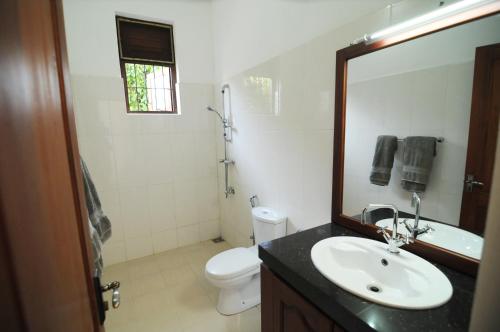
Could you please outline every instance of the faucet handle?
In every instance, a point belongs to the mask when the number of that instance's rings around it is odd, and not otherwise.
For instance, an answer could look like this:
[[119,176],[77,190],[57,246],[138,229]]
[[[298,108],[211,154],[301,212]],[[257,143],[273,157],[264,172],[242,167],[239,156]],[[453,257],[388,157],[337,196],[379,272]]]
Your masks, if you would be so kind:
[[414,243],[414,239],[415,240],[411,232],[409,232],[409,233],[405,235],[401,235],[403,239],[404,244],[407,244]]
[[381,233],[386,241],[388,242],[392,239],[391,238],[387,231],[388,229],[388,227],[386,226],[382,227],[378,227],[377,232],[377,233]]
[[408,220],[410,219],[406,218],[398,223],[403,224],[409,233],[413,233],[413,226],[410,226],[408,222]]
[[398,232],[398,234],[396,236],[401,245],[412,243],[414,242],[413,231],[413,227],[409,225],[408,220],[410,219],[406,218],[398,223],[404,225],[408,232],[406,235],[402,234]]

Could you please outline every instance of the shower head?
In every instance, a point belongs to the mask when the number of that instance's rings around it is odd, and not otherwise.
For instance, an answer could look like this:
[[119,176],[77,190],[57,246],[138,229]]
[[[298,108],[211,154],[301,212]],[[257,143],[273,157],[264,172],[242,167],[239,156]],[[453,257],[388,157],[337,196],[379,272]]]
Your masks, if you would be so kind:
[[216,113],[222,122],[225,123],[226,121],[220,113],[215,109],[210,106],[207,106],[207,111],[210,111]]

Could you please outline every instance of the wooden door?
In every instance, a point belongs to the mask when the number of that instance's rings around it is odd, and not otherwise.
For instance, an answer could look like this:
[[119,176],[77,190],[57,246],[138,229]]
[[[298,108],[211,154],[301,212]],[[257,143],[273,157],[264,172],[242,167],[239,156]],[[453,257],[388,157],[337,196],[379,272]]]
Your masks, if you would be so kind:
[[298,293],[277,277],[268,269],[262,265],[261,268],[261,306],[262,317],[261,321],[262,327],[262,332],[342,332],[343,330],[330,319],[305,299]]
[[0,5],[0,229],[0,318],[3,331],[14,332],[18,331],[85,332],[100,330],[90,266],[88,228],[79,164],[79,153],[76,143],[74,121],[69,94],[61,2],[57,0],[1,0]]
[[464,186],[460,222],[460,228],[480,234],[484,232],[494,165],[499,121],[500,103],[500,43],[476,48],[475,63],[468,145],[466,168],[464,179]]

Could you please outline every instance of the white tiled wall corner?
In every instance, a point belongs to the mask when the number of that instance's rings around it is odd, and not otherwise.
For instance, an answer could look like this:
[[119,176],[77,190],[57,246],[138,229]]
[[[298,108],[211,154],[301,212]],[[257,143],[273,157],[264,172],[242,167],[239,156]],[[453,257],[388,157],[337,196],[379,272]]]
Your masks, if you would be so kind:
[[180,115],[161,114],[126,114],[122,80],[117,78],[73,76],[72,81],[80,151],[89,168],[101,198],[103,209],[112,222],[113,236],[104,245],[104,264],[108,265],[152,254],[220,236],[219,213],[219,202],[217,194],[217,183],[216,140],[214,115],[205,110],[206,105],[213,104],[212,84],[180,84]]
[[219,220],[208,220],[210,221],[203,222],[199,224],[200,240],[201,241],[203,241],[216,238],[220,236],[221,235],[220,230],[220,224]]
[[[322,48],[315,43],[311,48],[293,50],[279,57],[268,61],[228,80],[231,86],[232,114],[235,129],[232,142],[228,144],[229,156],[237,162],[230,169],[230,184],[235,187],[236,194],[227,200],[219,190],[219,200],[221,208],[221,227],[224,238],[234,246],[251,246],[252,221],[249,197],[257,193],[261,204],[277,209],[288,217],[287,228],[289,233],[330,222],[332,153],[333,149],[333,109],[332,82],[326,79],[327,74],[322,73],[316,82],[313,77],[306,74],[304,63],[310,60],[322,68],[334,67],[328,57],[314,56],[315,52]],[[223,169],[219,167],[219,186],[224,186],[223,177]],[[223,147],[221,143],[217,147],[219,158],[223,158]],[[329,49],[329,54],[334,54],[333,49]],[[215,89],[216,97],[221,93]],[[308,103],[314,99],[315,103]]]

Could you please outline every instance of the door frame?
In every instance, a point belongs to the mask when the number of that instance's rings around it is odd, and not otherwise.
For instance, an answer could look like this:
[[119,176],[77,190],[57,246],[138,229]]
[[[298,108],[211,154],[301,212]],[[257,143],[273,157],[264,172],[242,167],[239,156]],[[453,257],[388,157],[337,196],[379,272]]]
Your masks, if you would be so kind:
[[[483,186],[474,188],[468,193],[465,184],[463,191],[459,227],[472,232],[480,234],[484,233],[493,173],[498,132],[499,110],[494,108],[498,105],[498,96],[494,92],[493,69],[495,62],[500,61],[500,43],[497,43],[476,48],[475,57],[473,84],[466,164],[464,178],[469,174],[477,176],[476,180],[482,182]],[[500,76],[495,79],[500,80]],[[495,105],[495,97],[497,100]]]
[[96,296],[93,274],[93,269],[94,263],[91,239],[88,220],[88,214],[82,176],[80,154],[78,145],[75,115],[73,105],[73,99],[71,91],[71,84],[66,41],[66,36],[64,24],[64,16],[62,0],[51,0],[52,4],[56,51],[58,58],[58,70],[63,108],[62,108],[64,119],[66,140],[68,141],[68,159],[73,163],[70,168],[73,185],[73,193],[77,209],[77,224],[79,231],[81,248],[86,276],[86,280],[89,298],[91,299],[91,304],[95,332],[104,332],[105,328],[100,322],[98,303]]
[[[66,43],[62,0],[11,0],[2,2],[1,8],[6,19],[5,39],[2,35],[2,46],[6,46],[3,51],[2,67],[20,71],[18,83],[10,85],[5,77],[0,90],[7,110],[3,110],[1,126],[10,126],[3,139],[11,143],[9,150],[1,152],[15,151],[18,142],[23,142],[10,163],[4,157],[2,166],[22,166],[17,173],[33,182],[33,195],[22,202],[21,195],[30,191],[26,181],[16,184],[16,179],[5,177],[3,194],[11,197],[18,209],[25,209],[26,213],[13,213],[16,206],[8,205],[4,196],[0,201],[0,298],[2,327],[9,331],[26,331],[35,327],[49,326],[51,322],[41,315],[33,316],[44,302],[30,300],[55,289],[59,292],[64,293],[64,285],[54,284],[43,284],[44,291],[40,291],[40,284],[55,278],[33,278],[34,269],[29,267],[32,262],[16,259],[17,248],[27,253],[32,247],[29,242],[35,235],[28,231],[24,240],[18,235],[38,217],[42,220],[54,215],[61,219],[37,228],[45,230],[38,245],[44,241],[56,245],[56,236],[50,234],[65,216],[69,222],[77,222],[58,233],[59,239],[64,232],[72,237],[68,241],[78,242],[71,248],[71,254],[65,254],[63,247],[57,261],[66,262],[73,267],[59,269],[71,274],[59,274],[60,278],[68,278],[73,294],[79,298],[61,297],[66,300],[50,313],[64,318],[65,311],[86,321],[79,327],[92,326],[93,332],[103,332],[104,328],[100,323],[93,277],[93,257],[83,185],[72,100]],[[54,212],[54,191],[44,190],[53,179],[55,184],[72,193],[69,199],[66,195],[65,202],[71,204],[62,208],[65,212]],[[51,326],[55,332],[78,322],[70,322],[62,318]],[[19,90],[26,95],[26,105],[31,105],[35,101],[42,101],[37,109],[25,110],[20,102],[23,98]],[[56,147],[51,148],[58,153],[52,158],[43,145],[50,145],[49,139],[60,140]],[[44,206],[44,199],[34,204],[34,198],[45,196],[51,203],[50,208]],[[47,252],[41,254],[37,267],[48,261]],[[43,155],[44,159],[28,154],[34,152]],[[32,18],[37,17],[43,23],[35,29],[34,25],[41,23]],[[4,175],[17,174],[13,171],[5,171]],[[62,170],[59,180],[55,170]],[[31,216],[29,220],[15,218]],[[59,271],[50,270],[54,277]],[[79,261],[69,261],[77,256]],[[37,256],[36,252],[25,257]],[[51,180],[41,179],[47,175]],[[26,173],[34,169],[37,173]],[[83,262],[82,269],[76,267]],[[46,135],[52,130],[52,136]],[[80,276],[81,270],[86,276]],[[21,285],[22,280],[29,281]],[[45,38],[38,41],[34,38]]]

